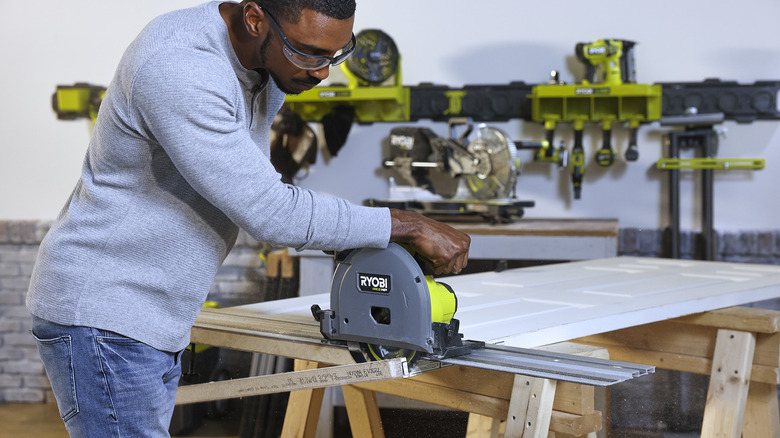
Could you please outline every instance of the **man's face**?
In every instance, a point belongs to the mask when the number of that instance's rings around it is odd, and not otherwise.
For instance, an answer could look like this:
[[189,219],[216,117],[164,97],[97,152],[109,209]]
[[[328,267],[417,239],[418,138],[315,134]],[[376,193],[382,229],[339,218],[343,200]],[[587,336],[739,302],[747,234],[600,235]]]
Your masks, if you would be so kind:
[[[308,9],[303,9],[301,21],[294,24],[283,21],[278,23],[279,28],[292,46],[298,51],[312,55],[332,56],[351,42],[353,19],[341,20],[335,19]],[[269,22],[269,31],[259,50],[260,60],[264,68],[274,80],[278,87],[287,94],[298,94],[312,88],[328,77],[329,73],[329,65],[315,70],[302,69],[291,62],[284,53],[285,43],[276,28]],[[266,20],[271,20],[267,13]]]

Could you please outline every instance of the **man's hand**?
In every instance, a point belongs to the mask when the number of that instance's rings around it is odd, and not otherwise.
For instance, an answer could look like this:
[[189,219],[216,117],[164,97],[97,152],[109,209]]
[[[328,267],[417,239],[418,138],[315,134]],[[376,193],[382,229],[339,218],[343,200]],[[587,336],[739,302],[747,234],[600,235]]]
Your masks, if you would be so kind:
[[470,241],[470,236],[445,224],[416,213],[402,210],[390,209],[392,221],[391,241],[408,244],[421,256],[426,260],[435,274],[459,273],[467,264]]

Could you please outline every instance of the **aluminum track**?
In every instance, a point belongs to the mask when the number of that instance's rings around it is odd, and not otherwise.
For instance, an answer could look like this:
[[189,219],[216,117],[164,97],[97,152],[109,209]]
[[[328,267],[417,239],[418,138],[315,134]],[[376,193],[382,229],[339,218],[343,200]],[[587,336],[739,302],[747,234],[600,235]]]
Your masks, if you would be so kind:
[[654,372],[656,367],[646,365],[566,354],[546,352],[537,350],[493,345],[487,345],[483,348],[477,349],[466,355],[442,359],[424,358],[419,361],[434,361],[450,365],[460,365],[529,376],[570,382],[602,387],[611,385]]

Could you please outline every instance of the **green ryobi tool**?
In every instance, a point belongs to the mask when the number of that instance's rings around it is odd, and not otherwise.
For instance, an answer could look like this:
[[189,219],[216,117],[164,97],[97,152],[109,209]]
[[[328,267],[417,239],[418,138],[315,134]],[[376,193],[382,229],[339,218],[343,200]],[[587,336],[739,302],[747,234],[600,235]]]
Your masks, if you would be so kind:
[[453,317],[457,309],[457,299],[451,288],[445,284],[436,282],[433,277],[424,273],[420,263],[406,248],[393,242],[385,249],[364,248],[337,255],[338,265],[334,274],[331,291],[331,309],[323,310],[317,305],[312,306],[312,313],[320,323],[320,331],[327,340],[350,343],[353,354],[360,361],[405,357],[411,362],[421,353],[438,358],[452,357],[468,353],[474,348],[484,346],[481,342],[463,341],[459,329],[459,321]]

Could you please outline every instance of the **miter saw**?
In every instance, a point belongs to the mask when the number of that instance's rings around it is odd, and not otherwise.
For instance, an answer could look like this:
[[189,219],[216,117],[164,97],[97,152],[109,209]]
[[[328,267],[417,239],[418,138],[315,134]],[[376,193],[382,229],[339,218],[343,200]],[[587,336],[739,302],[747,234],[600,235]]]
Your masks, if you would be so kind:
[[459,321],[453,317],[457,309],[457,299],[452,289],[444,283],[436,282],[432,275],[425,275],[421,263],[406,249],[397,243],[390,243],[387,249],[365,248],[338,254],[338,265],[331,285],[331,309],[323,310],[317,305],[312,306],[312,313],[320,323],[320,331],[327,340],[334,342],[347,342],[357,360],[379,360],[398,357],[406,357],[410,363],[421,354],[440,359],[461,355],[485,344],[471,341],[464,342],[459,332]]
[[[522,216],[524,207],[534,206],[533,202],[516,200],[514,196],[515,183],[520,169],[520,162],[516,155],[516,145],[502,130],[482,124],[475,128],[469,118],[453,118],[448,121],[449,137],[440,137],[428,128],[410,127],[399,127],[392,129],[385,141],[386,157],[383,161],[383,167],[391,170],[392,177],[398,185],[411,186],[441,197],[444,201],[419,199],[386,201],[371,199],[366,201],[366,205],[411,209],[433,216],[476,215],[500,222],[509,221],[511,216]],[[469,193],[464,197],[458,194],[462,183]]]
[[465,118],[453,118],[448,121],[449,134],[447,138],[437,136],[431,129],[402,127],[393,129],[387,139],[390,156],[384,160],[383,166],[394,170],[400,183],[425,188],[446,198],[453,198],[456,194],[462,179],[475,199],[484,200],[509,197],[513,192],[520,166],[516,154],[515,144],[501,130],[482,124],[477,127],[474,140],[469,141],[469,136],[473,130],[472,122]]

